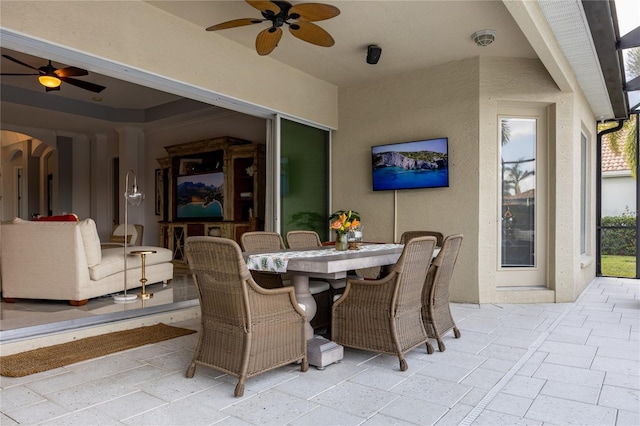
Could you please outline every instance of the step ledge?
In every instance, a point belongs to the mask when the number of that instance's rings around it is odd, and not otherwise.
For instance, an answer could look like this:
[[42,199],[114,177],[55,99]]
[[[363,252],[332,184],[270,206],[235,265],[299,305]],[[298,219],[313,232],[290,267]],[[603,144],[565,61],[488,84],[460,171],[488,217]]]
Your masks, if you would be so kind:
[[499,291],[551,291],[545,286],[508,286],[504,287],[497,287],[496,290]]

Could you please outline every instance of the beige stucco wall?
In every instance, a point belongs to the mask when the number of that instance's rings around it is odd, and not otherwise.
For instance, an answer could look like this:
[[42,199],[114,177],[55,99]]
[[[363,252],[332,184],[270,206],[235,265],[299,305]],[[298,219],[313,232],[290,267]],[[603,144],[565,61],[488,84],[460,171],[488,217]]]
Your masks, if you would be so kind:
[[333,134],[332,155],[333,209],[353,209],[360,212],[364,226],[365,240],[390,241],[394,239],[394,213],[395,203],[393,191],[373,192],[371,173],[371,146],[375,145],[441,137],[449,137],[450,188],[403,190],[397,191],[396,242],[403,231],[421,229],[438,230],[446,234],[463,233],[464,239],[459,259],[461,267],[457,268],[452,280],[451,293],[455,301],[478,302],[478,206],[479,202],[478,177],[478,59],[470,59],[397,76],[397,78],[342,88],[339,93],[340,129]]
[[[49,1],[45,3],[38,1],[3,1],[0,23],[4,29],[47,41],[54,44],[132,67],[220,94],[329,127],[337,127],[337,87],[267,57],[260,57],[254,50],[243,47],[217,34],[209,32],[141,1]],[[283,96],[282,93],[295,93],[295,96]]]
[[[480,177],[481,192],[487,196],[481,197],[479,242],[481,248],[479,262],[480,301],[487,302],[554,301],[559,302],[573,301],[578,294],[595,275],[595,270],[591,267],[580,270],[580,132],[583,127],[593,135],[595,131],[595,119],[582,95],[569,92],[561,92],[540,62],[536,60],[519,60],[496,58],[481,59],[480,74],[480,141],[480,169],[484,171]],[[548,273],[547,286],[555,293],[523,291],[497,291],[495,284],[497,219],[500,215],[497,210],[497,128],[498,107],[505,104],[528,106],[546,106],[549,130],[547,175],[549,200],[547,209],[548,227]],[[591,212],[596,198],[591,197]],[[594,247],[592,240],[589,246]]]
[[[592,267],[580,268],[579,240],[580,131],[582,127],[594,134],[596,121],[582,96],[561,92],[539,60],[477,58],[448,64],[399,76],[395,79],[342,88],[339,93],[340,129],[334,133],[332,149],[333,209],[355,209],[360,212],[365,226],[365,239],[383,241],[397,240],[403,231],[415,229],[435,229],[447,234],[462,233],[465,237],[457,268],[451,283],[451,298],[458,302],[485,303],[564,302],[573,300],[595,275]],[[549,130],[547,175],[549,198],[547,209],[548,223],[548,291],[500,291],[496,289],[498,195],[498,108],[508,104],[546,109]],[[393,191],[373,192],[371,186],[370,147],[374,145],[445,136],[449,138],[450,188],[397,191],[397,202]],[[394,217],[398,224],[394,231]]]

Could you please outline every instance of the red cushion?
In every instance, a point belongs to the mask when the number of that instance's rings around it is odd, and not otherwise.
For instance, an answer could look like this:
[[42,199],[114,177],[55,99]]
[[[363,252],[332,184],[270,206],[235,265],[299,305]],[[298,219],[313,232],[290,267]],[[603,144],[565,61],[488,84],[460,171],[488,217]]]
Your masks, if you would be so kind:
[[65,215],[61,215],[45,217],[40,217],[33,220],[38,221],[51,221],[72,222],[76,222],[79,220],[76,214],[67,214]]

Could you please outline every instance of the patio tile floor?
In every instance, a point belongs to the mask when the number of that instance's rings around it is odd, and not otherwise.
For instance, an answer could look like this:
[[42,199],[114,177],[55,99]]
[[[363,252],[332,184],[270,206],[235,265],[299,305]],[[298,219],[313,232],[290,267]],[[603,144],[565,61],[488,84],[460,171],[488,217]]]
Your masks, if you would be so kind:
[[[103,425],[490,425],[639,425],[640,418],[640,281],[627,279],[599,278],[591,283],[575,303],[522,305],[486,305],[452,304],[453,314],[463,336],[456,340],[451,332],[445,337],[446,351],[428,355],[422,346],[407,354],[408,370],[402,373],[394,357],[345,348],[345,357],[340,363],[302,373],[297,365],[290,365],[248,380],[243,398],[232,397],[236,379],[199,365],[192,380],[184,377],[196,343],[197,334],[158,343],[22,378],[0,377],[0,424]],[[199,329],[198,319],[174,323],[178,326]]]

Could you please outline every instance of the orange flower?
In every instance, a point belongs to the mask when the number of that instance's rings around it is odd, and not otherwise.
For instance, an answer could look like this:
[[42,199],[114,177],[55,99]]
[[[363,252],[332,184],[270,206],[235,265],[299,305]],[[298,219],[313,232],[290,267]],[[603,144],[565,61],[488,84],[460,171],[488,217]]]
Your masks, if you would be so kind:
[[349,211],[339,211],[330,216],[330,229],[335,230],[339,234],[346,234],[348,231],[356,229],[360,226],[360,222],[359,217],[357,212]]

